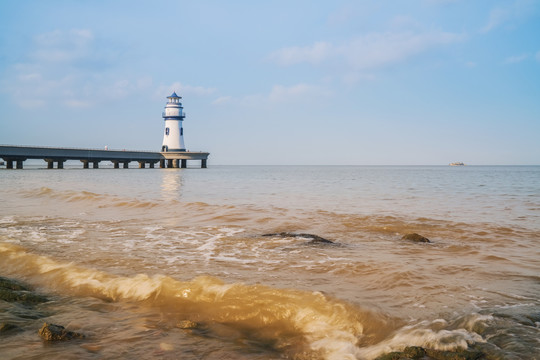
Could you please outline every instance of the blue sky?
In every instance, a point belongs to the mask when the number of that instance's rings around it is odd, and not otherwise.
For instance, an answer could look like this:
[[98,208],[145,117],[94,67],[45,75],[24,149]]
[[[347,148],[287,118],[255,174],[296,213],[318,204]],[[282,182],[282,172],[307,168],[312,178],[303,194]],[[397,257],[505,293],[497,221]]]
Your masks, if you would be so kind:
[[5,1],[0,2],[0,144],[160,150],[164,125],[161,115],[167,97],[173,90],[182,96],[187,117],[184,123],[186,148],[211,152],[209,164],[444,164],[458,160],[470,164],[540,164],[540,0],[278,1]]

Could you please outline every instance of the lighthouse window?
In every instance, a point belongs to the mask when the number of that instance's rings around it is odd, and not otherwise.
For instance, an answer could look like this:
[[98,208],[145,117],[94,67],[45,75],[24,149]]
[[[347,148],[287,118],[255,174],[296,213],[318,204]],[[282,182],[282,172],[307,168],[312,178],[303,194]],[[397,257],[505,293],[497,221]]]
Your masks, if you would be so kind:
[[169,135],[169,130],[168,126],[165,130],[165,134],[168,135]]
[[180,135],[183,136],[183,128],[181,128],[180,131]]

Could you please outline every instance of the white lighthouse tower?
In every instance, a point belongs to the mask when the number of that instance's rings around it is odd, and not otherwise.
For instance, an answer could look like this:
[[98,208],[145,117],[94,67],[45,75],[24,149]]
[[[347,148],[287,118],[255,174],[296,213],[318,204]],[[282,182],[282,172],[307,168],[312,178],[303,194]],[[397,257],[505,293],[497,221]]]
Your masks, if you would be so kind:
[[173,94],[167,97],[168,101],[165,107],[165,110],[162,115],[165,121],[165,129],[162,147],[162,152],[172,152],[185,151],[182,122],[185,117],[182,104],[179,99],[183,99],[174,92]]

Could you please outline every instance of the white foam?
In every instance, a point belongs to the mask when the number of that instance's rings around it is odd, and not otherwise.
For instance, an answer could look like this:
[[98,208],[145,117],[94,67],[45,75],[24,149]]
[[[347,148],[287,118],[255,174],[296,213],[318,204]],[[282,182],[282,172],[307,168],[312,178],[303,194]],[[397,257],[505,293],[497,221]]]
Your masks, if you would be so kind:
[[463,328],[452,330],[442,329],[436,330],[429,328],[440,323],[440,318],[431,323],[423,321],[418,324],[404,327],[398,330],[392,338],[371,346],[360,348],[360,358],[374,358],[383,354],[395,351],[400,351],[409,346],[418,346],[438,350],[447,351],[464,350],[470,345],[477,342],[485,342],[485,340],[478,334]]
[[16,223],[15,218],[14,216],[6,216],[1,218],[0,219],[0,224],[12,224]]

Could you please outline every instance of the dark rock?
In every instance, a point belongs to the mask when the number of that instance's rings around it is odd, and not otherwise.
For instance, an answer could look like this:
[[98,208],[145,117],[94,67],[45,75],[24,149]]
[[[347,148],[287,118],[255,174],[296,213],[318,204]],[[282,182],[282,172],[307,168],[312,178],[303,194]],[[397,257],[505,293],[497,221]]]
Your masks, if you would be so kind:
[[194,329],[200,326],[199,325],[199,324],[193,321],[189,320],[181,320],[177,325],[178,328],[183,329]]
[[9,323],[0,323],[0,334],[4,334],[4,333],[20,331],[21,329],[16,325]]
[[411,241],[413,242],[417,242],[430,243],[431,241],[427,238],[420,235],[416,233],[410,233],[405,235],[400,239],[405,240]]
[[412,346],[410,347],[406,347],[403,351],[390,353],[377,357],[376,360],[419,360],[423,359],[444,360],[478,360],[486,358],[483,353],[477,350],[471,350],[469,349],[453,351],[445,351],[429,349],[425,349],[421,347]]
[[479,360],[484,358],[484,354],[479,351],[466,349],[467,350],[459,350],[454,352],[448,351],[442,351],[438,350],[426,349],[426,355],[434,359],[439,360]]
[[330,240],[321,237],[317,235],[310,234],[304,233],[299,233],[279,232],[281,233],[276,233],[264,234],[261,236],[267,236],[282,237],[287,238],[285,237],[304,238],[311,239],[308,244],[334,244],[334,242]]
[[425,356],[426,354],[426,350],[421,347],[413,346],[405,348],[404,353],[405,355],[410,357],[413,358],[421,358]]
[[415,358],[408,357],[402,352],[390,352],[392,353],[385,354],[378,357],[374,360],[406,360],[417,359]]
[[0,299],[9,302],[19,302],[27,304],[32,304],[41,303],[49,300],[43,296],[30,291],[29,287],[15,280],[3,277],[0,277]]
[[49,300],[43,296],[29,291],[23,290],[18,291],[4,288],[0,288],[0,299],[9,302],[19,302],[27,304],[34,304],[46,302]]
[[36,309],[33,305],[37,304],[17,303],[12,303],[11,306],[7,307],[7,311],[10,315],[22,320],[35,320],[46,317],[50,316],[53,314]]
[[38,332],[42,339],[48,341],[62,341],[75,339],[79,339],[86,338],[84,334],[79,333],[66,330],[63,326],[51,324],[44,323],[43,327]]
[[3,277],[0,276],[0,288],[8,289],[13,290],[22,290],[29,291],[29,288],[24,285],[21,283],[15,280]]

